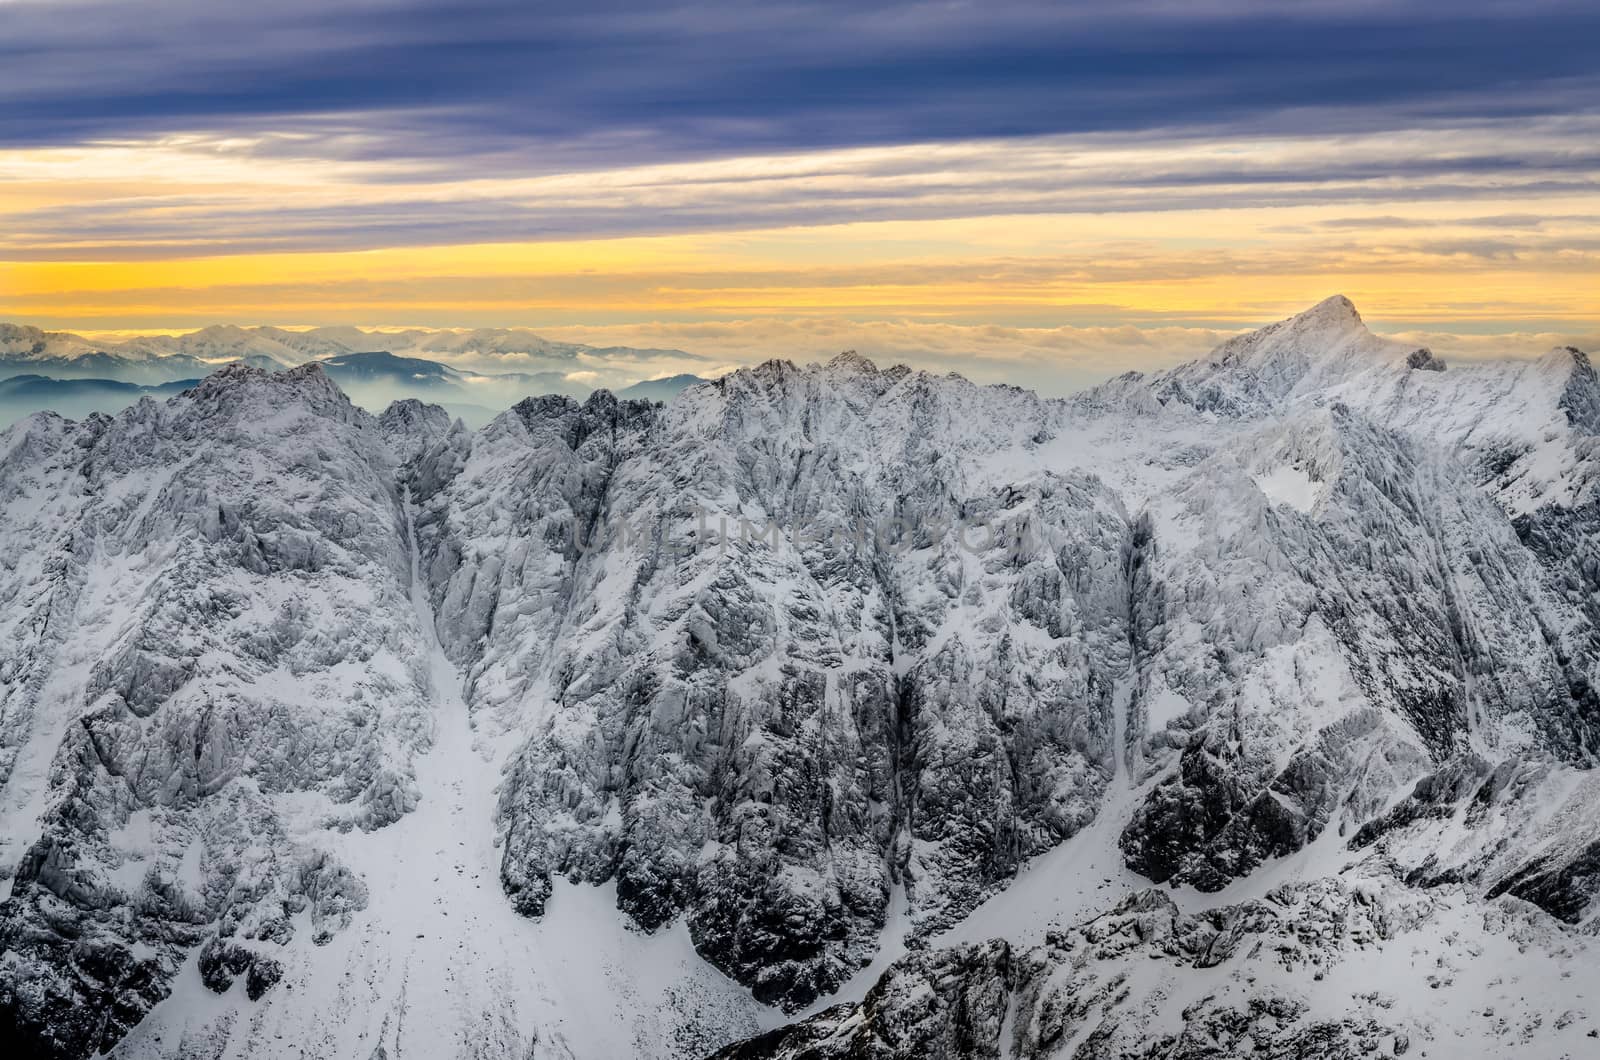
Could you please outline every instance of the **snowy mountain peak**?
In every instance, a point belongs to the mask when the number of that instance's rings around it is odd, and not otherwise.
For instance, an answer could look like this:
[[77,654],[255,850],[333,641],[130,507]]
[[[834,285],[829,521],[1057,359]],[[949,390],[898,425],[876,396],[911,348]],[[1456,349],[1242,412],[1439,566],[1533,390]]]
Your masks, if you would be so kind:
[[425,403],[413,397],[392,402],[381,414],[378,421],[380,431],[394,453],[402,462],[413,458],[451,430],[453,422],[447,411],[438,405]]
[[1320,329],[1356,329],[1365,330],[1365,325],[1354,303],[1343,294],[1334,294],[1290,319],[1292,325],[1300,327],[1314,327]]
[[1587,354],[1575,347],[1567,346],[1556,348],[1542,358],[1540,364],[1541,371],[1552,373],[1553,378],[1564,380],[1558,404],[1570,425],[1589,435],[1600,434],[1600,379]]
[[1342,295],[1335,295],[1298,314],[1223,343],[1212,352],[1209,361],[1219,364],[1240,364],[1261,367],[1271,361],[1289,356],[1314,361],[1334,358],[1354,347],[1365,353],[1392,353],[1401,346],[1377,338],[1367,329],[1353,303]]
[[255,381],[264,381],[271,374],[263,369],[248,365],[241,361],[235,361],[224,366],[205,378],[197,389],[197,393],[216,392],[243,384]]
[[1557,374],[1564,374],[1575,371],[1582,373],[1593,374],[1594,370],[1590,359],[1586,353],[1574,346],[1556,346],[1539,358],[1541,370]]
[[1156,376],[1152,386],[1163,405],[1176,401],[1204,412],[1234,416],[1266,415],[1284,400],[1348,380],[1373,369],[1437,368],[1443,365],[1431,353],[1420,354],[1415,347],[1371,334],[1350,299],[1338,294],[1301,313],[1222,343],[1207,357]]
[[367,415],[357,409],[318,363],[312,362],[281,372],[271,372],[239,362],[233,362],[214,372],[188,393],[196,402],[230,412],[247,412],[254,414],[277,412],[294,403],[302,404],[314,414],[347,422]]
[[226,324],[217,324],[204,327],[187,337],[198,339],[243,341],[248,339],[252,333],[238,325]]
[[445,417],[442,421],[447,427],[450,422],[448,416],[440,406],[423,402],[414,398],[405,398],[391,403],[379,417],[379,422],[387,429],[404,430],[421,428],[441,422],[440,417]]
[[77,336],[60,332],[48,332],[34,326],[0,322],[0,357],[35,360],[57,357],[74,357],[90,351],[90,344]]
[[829,361],[827,367],[836,372],[846,372],[857,374],[877,375],[880,371],[874,362],[854,350],[848,350],[840,353]]
[[4,349],[8,352],[27,352],[33,347],[44,340],[46,333],[35,327],[10,323],[0,323],[0,349]]
[[252,382],[268,382],[278,385],[308,386],[340,392],[320,362],[310,362],[282,372],[274,372],[239,361],[234,361],[223,366],[204,379],[198,389],[224,389]]

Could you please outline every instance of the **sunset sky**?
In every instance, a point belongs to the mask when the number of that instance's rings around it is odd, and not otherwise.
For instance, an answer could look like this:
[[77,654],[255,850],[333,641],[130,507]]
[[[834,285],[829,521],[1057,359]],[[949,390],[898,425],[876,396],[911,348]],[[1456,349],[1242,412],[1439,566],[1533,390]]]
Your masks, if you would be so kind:
[[83,332],[182,330],[213,323],[453,327],[524,326],[575,341],[680,347],[734,363],[778,355],[812,358],[847,346],[1050,385],[1193,355],[1221,334],[1283,316],[1338,291],[1350,296],[1377,330],[1419,335],[1458,356],[1600,342],[1600,13],[1594,3],[1269,3],[1241,0],[1082,3],[588,2],[378,0],[258,3],[0,0],[0,319]]

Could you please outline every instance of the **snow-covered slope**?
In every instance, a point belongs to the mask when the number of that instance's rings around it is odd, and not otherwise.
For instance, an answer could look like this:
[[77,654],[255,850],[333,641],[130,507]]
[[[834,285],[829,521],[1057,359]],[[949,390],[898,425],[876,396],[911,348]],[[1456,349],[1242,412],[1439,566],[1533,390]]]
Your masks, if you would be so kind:
[[0,910],[0,1041],[25,1055],[220,1056],[699,1056],[764,1029],[728,1056],[1111,1056],[1325,1055],[1435,1048],[1461,1055],[1577,1055],[1593,1025],[1583,991],[1597,917],[1600,572],[1591,471],[1600,389],[1583,354],[1463,369],[1371,335],[1338,297],[1165,374],[1123,377],[1065,402],[842,356],[826,364],[769,363],[686,389],[670,403],[553,396],[523,401],[477,431],[416,400],[372,417],[352,406],[315,364],[275,374],[230,367],[183,396],[76,423],[35,415],[0,435],[0,807],[7,892]]

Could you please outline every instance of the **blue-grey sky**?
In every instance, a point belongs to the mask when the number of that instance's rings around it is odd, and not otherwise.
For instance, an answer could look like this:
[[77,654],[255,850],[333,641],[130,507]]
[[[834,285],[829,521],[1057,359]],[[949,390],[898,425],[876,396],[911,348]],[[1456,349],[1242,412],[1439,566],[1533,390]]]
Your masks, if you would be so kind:
[[[0,137],[13,147],[156,135],[198,128],[264,130],[292,122],[329,135],[326,151],[455,158],[508,151],[534,168],[598,161],[611,165],[685,157],[1042,134],[1148,130],[1346,132],[1510,117],[1561,115],[1597,105],[1600,6],[1578,2],[1260,2],[1237,0],[1095,3],[1001,0],[910,3],[596,0],[586,3],[408,0],[245,3],[12,0],[0,4]],[[354,131],[374,138],[340,145],[336,136]]]

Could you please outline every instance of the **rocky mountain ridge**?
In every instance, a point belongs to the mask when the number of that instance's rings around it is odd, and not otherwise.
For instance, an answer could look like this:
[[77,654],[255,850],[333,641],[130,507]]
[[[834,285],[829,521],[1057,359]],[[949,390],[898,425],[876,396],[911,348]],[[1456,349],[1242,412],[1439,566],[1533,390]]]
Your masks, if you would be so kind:
[[[1443,1033],[1375,1001],[1361,1018],[1323,1019],[1332,988],[1255,969],[1341,967],[1352,947],[1431,923],[1485,948],[1521,932],[1546,1002],[1582,1007],[1559,971],[1597,921],[1592,770],[1599,749],[1593,467],[1600,385],[1582,353],[1463,369],[1374,337],[1339,297],[1165,374],[1123,377],[1066,401],[840,356],[824,366],[774,361],[687,389],[667,406],[610,396],[528,398],[477,432],[414,400],[374,417],[352,406],[320,368],[223,370],[178,397],[77,423],[36,415],[5,432],[0,602],[0,808],[6,819],[0,1008],[18,1055],[387,1055],[421,1047],[437,1055],[702,1055],[793,1012],[803,1021],[729,1049],[737,1056],[1123,1055],[1129,1028],[1159,1012],[1174,1028],[1135,1055],[1191,1056],[1249,1038],[1269,1055],[1354,1055]],[[1170,972],[1135,989],[1107,935],[1133,938]],[[1528,1034],[1538,1050],[1591,1029],[1557,1012]],[[1329,917],[1290,961],[1281,923]],[[1193,994],[1223,967],[1231,1001]],[[1003,942],[956,939],[998,925]],[[837,990],[846,1007],[806,1016]]]

